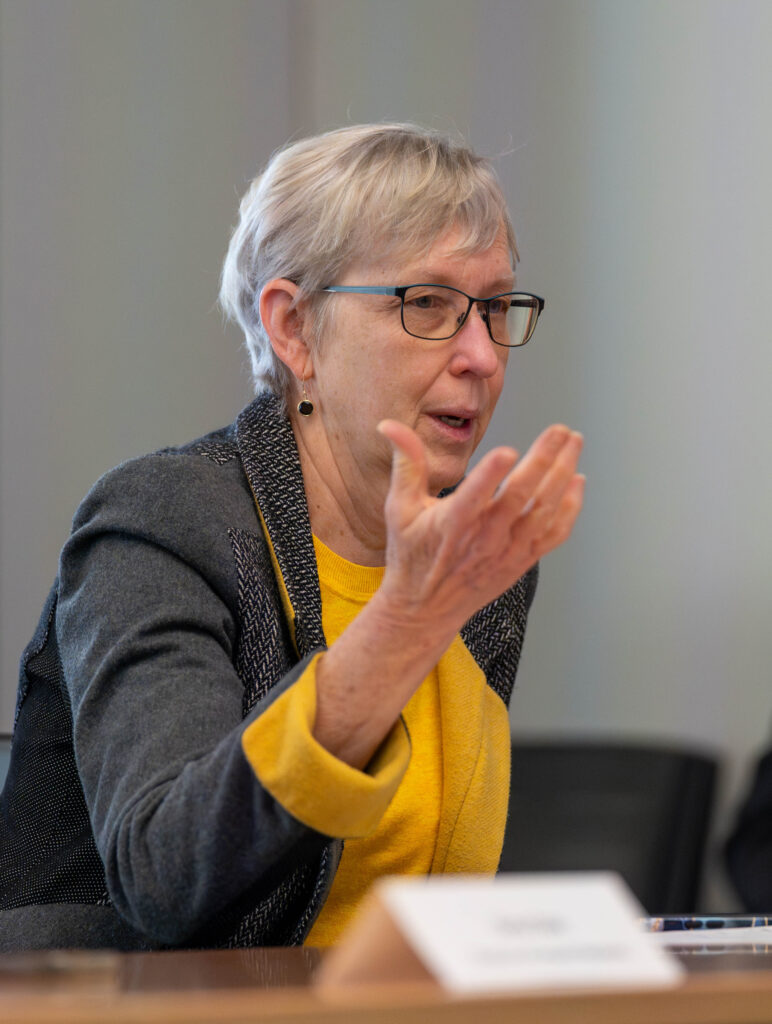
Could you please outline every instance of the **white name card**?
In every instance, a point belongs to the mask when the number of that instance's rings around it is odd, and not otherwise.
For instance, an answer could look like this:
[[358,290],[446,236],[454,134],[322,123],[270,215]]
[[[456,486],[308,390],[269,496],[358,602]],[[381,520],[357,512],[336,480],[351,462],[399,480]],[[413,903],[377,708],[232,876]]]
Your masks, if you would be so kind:
[[[618,875],[605,873],[500,875],[492,878],[447,875],[416,879],[385,879],[374,888],[370,903],[326,964],[324,982],[335,984],[381,980],[430,976],[456,993],[497,993],[521,990],[596,988],[645,988],[677,984],[684,968],[639,927],[644,912]],[[421,961],[415,970],[405,966],[407,956]]]

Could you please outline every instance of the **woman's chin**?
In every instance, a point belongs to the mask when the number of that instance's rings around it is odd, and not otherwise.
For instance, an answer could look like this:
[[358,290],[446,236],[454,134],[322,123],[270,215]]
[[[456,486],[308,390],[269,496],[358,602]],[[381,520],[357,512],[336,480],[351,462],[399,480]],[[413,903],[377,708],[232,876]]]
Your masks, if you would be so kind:
[[466,474],[469,458],[454,457],[437,460],[433,465],[430,459],[429,474],[429,490],[431,494],[437,495],[442,491],[455,486],[461,481]]

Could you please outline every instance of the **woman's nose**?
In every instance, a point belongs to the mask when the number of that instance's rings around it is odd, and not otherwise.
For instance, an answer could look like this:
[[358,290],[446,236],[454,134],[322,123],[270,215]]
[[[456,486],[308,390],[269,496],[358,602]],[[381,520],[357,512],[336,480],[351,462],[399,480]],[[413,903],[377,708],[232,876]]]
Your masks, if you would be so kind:
[[465,321],[456,336],[457,372],[472,372],[481,377],[491,377],[499,367],[500,356],[489,332],[486,316],[486,307],[474,303]]

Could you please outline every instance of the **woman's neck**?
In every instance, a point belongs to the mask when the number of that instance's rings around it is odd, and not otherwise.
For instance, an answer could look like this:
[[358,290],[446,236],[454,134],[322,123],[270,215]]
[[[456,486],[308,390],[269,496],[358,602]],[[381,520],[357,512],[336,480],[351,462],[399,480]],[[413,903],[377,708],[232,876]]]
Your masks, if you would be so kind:
[[350,561],[360,565],[381,566],[385,564],[386,531],[383,510],[389,480],[373,483],[367,481],[356,466],[341,468],[323,438],[311,434],[304,423],[301,429],[295,429],[312,531],[330,549]]

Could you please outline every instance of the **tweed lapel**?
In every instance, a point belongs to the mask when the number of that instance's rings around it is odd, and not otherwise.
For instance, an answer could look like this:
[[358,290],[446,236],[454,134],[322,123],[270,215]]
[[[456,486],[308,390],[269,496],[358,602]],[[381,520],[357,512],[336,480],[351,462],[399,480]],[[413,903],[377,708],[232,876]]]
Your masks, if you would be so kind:
[[538,577],[538,562],[511,588],[473,615],[461,629],[461,636],[467,648],[485,675],[490,686],[505,703],[509,704],[521,653],[528,613],[534,594]]
[[[300,657],[325,644],[321,621],[321,601],[311,531],[298,453],[289,421],[280,413],[278,401],[272,395],[261,395],[240,414],[236,422],[236,438],[241,461],[268,532],[295,618],[295,641]],[[264,537],[245,531],[230,530],[239,580],[239,603],[242,621],[242,637],[236,666],[245,684],[244,711],[245,715],[292,666],[295,656],[282,611],[278,584]],[[339,840],[329,840],[317,857],[288,868],[275,887],[257,899],[253,893],[222,920],[222,945],[239,948],[301,944],[327,894],[343,847]],[[266,577],[271,581],[266,593]]]
[[289,419],[282,413],[279,400],[271,393],[260,394],[237,418],[237,439],[242,463],[268,531],[295,617],[295,640],[300,658],[313,650],[326,646],[322,625],[321,600],[311,529],[298,451]]

